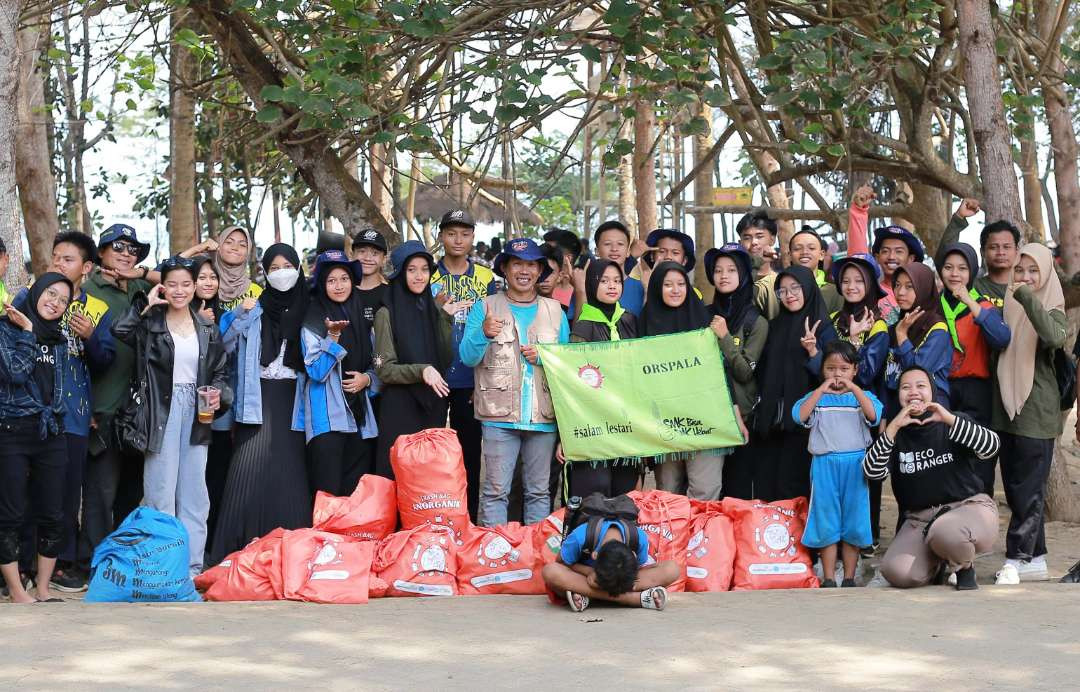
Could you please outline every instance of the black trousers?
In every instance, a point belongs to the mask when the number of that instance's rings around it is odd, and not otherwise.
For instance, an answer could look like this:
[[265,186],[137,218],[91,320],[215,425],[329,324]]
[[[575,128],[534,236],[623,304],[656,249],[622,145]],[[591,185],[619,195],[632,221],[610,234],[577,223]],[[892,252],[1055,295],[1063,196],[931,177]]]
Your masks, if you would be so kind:
[[630,492],[635,489],[640,471],[637,465],[601,466],[594,467],[588,462],[576,462],[566,464],[563,472],[568,474],[568,496],[583,498],[595,492],[600,492],[606,497],[613,497]]
[[[971,378],[958,378],[950,380],[950,395],[951,411],[964,413],[981,425],[991,428],[993,385],[991,379]],[[997,459],[980,461],[976,465],[976,470],[981,478],[983,487],[982,491],[993,499],[995,490]]]
[[0,422],[0,565],[18,562],[20,553],[20,530],[26,517],[28,503],[32,507],[37,539],[37,553],[48,558],[57,558],[64,546],[64,505],[65,481],[68,454],[63,434],[49,435],[44,441],[39,438],[38,418],[33,416]]
[[1007,502],[1012,513],[1006,535],[1006,558],[1028,560],[1046,553],[1045,536],[1045,499],[1046,485],[1053,457],[1054,441],[1025,437],[1008,433],[1000,433],[1001,441],[1000,458],[1003,484]]
[[[63,545],[59,558],[67,562],[74,562],[76,558],[77,537],[82,493],[83,476],[87,459],[88,437],[71,434],[64,434],[67,459],[65,474],[63,501]],[[21,533],[22,544],[20,554],[21,567],[26,571],[31,571],[33,566],[34,545],[36,536],[36,527],[34,519],[35,509],[32,504],[27,507]]]
[[355,490],[361,476],[373,472],[374,462],[369,441],[363,439],[360,433],[329,432],[318,435],[307,443],[307,456],[309,485],[313,494],[321,490],[336,496],[348,496]]
[[206,472],[205,476],[210,505],[207,523],[207,553],[212,552],[212,543],[224,493],[228,472],[234,449],[232,431],[221,431],[213,430],[212,435],[212,440],[208,450]]
[[807,430],[786,431],[775,429],[766,435],[762,435],[754,450],[755,461],[753,498],[769,502],[800,497],[810,497],[810,474],[811,456],[807,449],[809,434]]
[[456,433],[462,448],[467,481],[467,497],[469,514],[472,521],[476,523],[479,501],[482,437],[481,422],[475,419],[472,401],[474,390],[470,389],[452,389],[448,398],[449,406],[449,425]]
[[759,437],[756,432],[751,432],[748,444],[738,447],[726,457],[722,472],[722,497],[731,497],[744,500],[754,499],[754,476],[756,457],[756,450],[759,444]]
[[109,441],[100,453],[88,455],[83,481],[82,521],[78,547],[78,560],[89,562],[94,550],[142,500],[143,457],[123,449],[110,430],[92,431]]

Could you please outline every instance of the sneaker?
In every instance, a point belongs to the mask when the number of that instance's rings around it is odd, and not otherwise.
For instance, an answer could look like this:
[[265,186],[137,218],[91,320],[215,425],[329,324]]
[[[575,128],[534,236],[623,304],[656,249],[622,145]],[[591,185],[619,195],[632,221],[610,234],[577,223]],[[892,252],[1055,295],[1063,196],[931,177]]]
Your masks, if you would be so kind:
[[978,590],[978,585],[976,579],[976,573],[972,564],[967,567],[961,568],[954,573],[956,590]]
[[566,591],[565,596],[568,606],[572,612],[581,612],[588,608],[590,601],[589,597],[570,591]]
[[1011,560],[1006,560],[1006,562],[1000,570],[995,574],[995,585],[1016,585],[1020,583],[1019,570],[1018,572],[1017,561]]
[[841,584],[841,588],[857,587],[857,585],[854,578],[844,578]]
[[66,593],[79,593],[87,590],[87,579],[82,575],[80,571],[74,568],[56,570],[50,580],[50,588]]
[[957,572],[951,573],[946,581],[947,584],[955,587],[957,584]]
[[826,579],[821,581],[820,588],[836,588],[838,583],[833,579]]
[[892,586],[885,577],[881,573],[879,569],[876,569],[873,578],[865,584],[865,588],[887,588]]
[[860,556],[867,559],[870,559],[874,557],[879,547],[879,543],[875,542],[870,546],[864,547],[860,549]]
[[1045,556],[1039,556],[1027,561],[1021,561],[1017,569],[1019,576],[1021,582],[1046,581],[1049,580],[1049,575]]
[[654,587],[641,592],[641,607],[647,609],[653,609],[661,612],[666,607],[667,593],[665,587]]

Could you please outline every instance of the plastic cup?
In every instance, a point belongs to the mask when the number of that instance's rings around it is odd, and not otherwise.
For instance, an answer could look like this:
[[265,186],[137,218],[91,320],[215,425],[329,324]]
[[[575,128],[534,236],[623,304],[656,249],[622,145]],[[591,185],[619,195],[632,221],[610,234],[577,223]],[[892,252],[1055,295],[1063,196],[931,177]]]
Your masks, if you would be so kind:
[[218,389],[212,386],[202,386],[197,389],[198,397],[198,405],[197,414],[199,423],[212,423],[215,412],[210,403],[212,395],[221,393]]

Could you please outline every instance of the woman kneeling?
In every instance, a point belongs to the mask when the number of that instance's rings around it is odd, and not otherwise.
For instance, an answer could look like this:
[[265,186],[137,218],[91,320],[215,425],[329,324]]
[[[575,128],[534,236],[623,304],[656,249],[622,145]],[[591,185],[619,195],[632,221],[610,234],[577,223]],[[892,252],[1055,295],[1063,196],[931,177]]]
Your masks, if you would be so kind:
[[945,561],[956,571],[957,590],[977,589],[973,561],[977,555],[991,551],[998,529],[998,512],[994,500],[980,490],[983,486],[976,465],[995,458],[1000,446],[999,435],[964,416],[952,413],[934,401],[934,390],[930,373],[915,365],[902,372],[897,385],[901,410],[867,452],[863,462],[863,469],[867,479],[880,480],[891,474],[893,492],[899,506],[904,508],[904,520],[882,561],[881,573],[892,586],[900,588],[923,586],[932,582]]

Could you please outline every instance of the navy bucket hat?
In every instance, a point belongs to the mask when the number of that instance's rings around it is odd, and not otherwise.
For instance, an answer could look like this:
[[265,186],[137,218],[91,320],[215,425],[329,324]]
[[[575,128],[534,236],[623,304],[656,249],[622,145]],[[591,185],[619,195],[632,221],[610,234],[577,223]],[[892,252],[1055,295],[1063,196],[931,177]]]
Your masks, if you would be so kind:
[[541,270],[539,281],[544,281],[552,271],[541,249],[533,240],[526,238],[518,238],[508,241],[505,245],[502,252],[496,257],[493,263],[493,272],[499,276],[505,278],[503,266],[507,259],[514,258],[525,261],[532,261],[540,264]]

